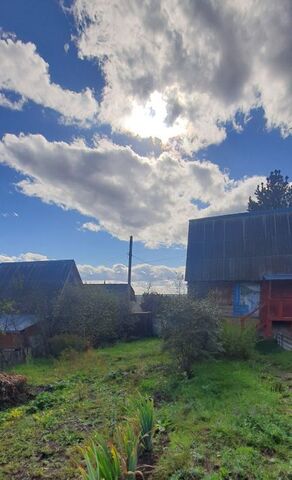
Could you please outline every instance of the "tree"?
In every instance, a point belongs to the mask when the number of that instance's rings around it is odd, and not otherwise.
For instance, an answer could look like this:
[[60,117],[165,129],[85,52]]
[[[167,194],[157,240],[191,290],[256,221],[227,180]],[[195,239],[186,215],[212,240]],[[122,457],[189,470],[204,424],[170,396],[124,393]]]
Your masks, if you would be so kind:
[[249,196],[248,211],[265,210],[276,209],[288,207],[292,207],[292,187],[288,182],[289,177],[287,176],[284,178],[280,170],[275,170],[270,173],[270,175],[266,180],[266,186],[263,181],[260,185],[257,186],[255,193],[256,200],[254,200]]

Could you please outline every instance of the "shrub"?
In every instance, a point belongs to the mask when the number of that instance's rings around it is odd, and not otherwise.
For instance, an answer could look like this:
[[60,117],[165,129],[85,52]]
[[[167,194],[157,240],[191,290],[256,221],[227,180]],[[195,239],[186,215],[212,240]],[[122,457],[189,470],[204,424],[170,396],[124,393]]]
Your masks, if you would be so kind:
[[85,350],[87,346],[87,343],[85,339],[77,335],[69,334],[59,334],[49,339],[49,353],[55,357],[59,357],[65,350],[72,350],[80,352]]
[[169,351],[182,370],[190,377],[192,365],[195,361],[214,354],[220,350],[220,319],[219,312],[215,303],[211,298],[201,299],[195,299],[185,295],[179,295],[170,298],[166,304],[161,316],[162,335],[165,349]]
[[[58,334],[67,333],[73,334],[87,339],[93,347],[109,344],[118,340],[123,333],[124,327],[123,322],[127,312],[127,305],[122,304],[117,298],[112,295],[92,288],[68,287],[60,299],[55,310],[55,315],[58,320],[56,330]],[[90,287],[89,285],[83,287]]]
[[248,325],[243,328],[239,325],[234,323],[225,322],[223,326],[222,333],[222,344],[224,355],[229,358],[236,359],[247,359],[251,357],[255,352],[256,340],[256,329],[254,325]]

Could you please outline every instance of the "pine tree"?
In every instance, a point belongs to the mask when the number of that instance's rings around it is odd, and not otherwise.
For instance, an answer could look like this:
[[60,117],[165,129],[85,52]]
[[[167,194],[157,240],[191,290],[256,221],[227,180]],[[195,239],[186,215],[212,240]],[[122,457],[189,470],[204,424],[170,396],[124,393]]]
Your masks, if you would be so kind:
[[288,182],[289,177],[287,176],[284,178],[280,170],[275,169],[275,170],[271,172],[269,177],[267,177],[265,185],[263,181],[260,185],[257,186],[254,196],[255,195],[256,199],[254,200],[249,196],[248,211],[277,209],[288,207],[292,207],[292,187]]

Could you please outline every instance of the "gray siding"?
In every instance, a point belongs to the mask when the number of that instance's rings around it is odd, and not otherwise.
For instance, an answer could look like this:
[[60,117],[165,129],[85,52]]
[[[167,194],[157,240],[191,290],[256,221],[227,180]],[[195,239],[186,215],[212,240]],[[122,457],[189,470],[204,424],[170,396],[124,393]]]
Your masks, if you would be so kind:
[[262,279],[264,274],[292,273],[292,209],[285,210],[228,215],[194,220],[190,220],[188,243],[186,273],[186,280],[191,283],[201,281],[258,281]]

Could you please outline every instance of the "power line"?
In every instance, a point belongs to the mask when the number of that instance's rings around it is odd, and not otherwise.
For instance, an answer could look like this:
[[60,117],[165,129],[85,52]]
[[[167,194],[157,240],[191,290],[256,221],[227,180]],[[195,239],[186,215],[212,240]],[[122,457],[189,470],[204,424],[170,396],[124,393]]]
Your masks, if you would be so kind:
[[[182,259],[184,257],[176,256],[168,257],[164,257],[156,259],[148,260],[142,258],[138,256],[133,254],[133,257],[140,261],[141,261],[148,264],[155,265],[155,262],[158,262],[164,260],[168,260],[181,258]],[[184,256],[185,258],[185,255]]]

